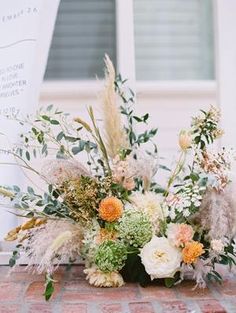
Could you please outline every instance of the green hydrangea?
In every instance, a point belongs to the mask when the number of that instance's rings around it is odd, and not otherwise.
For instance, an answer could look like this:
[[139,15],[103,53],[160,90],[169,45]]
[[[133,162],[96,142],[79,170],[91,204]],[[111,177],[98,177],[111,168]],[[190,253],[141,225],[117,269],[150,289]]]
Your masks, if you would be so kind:
[[119,226],[118,227],[119,237],[127,244],[134,247],[139,248],[143,247],[145,244],[151,240],[153,233],[152,225],[151,222],[146,214],[140,211],[136,211],[131,209],[125,212],[120,220]]
[[117,271],[121,270],[125,263],[127,257],[127,253],[125,245],[122,242],[118,241],[106,240],[99,246],[95,255],[95,263],[100,270],[104,272],[110,272]]

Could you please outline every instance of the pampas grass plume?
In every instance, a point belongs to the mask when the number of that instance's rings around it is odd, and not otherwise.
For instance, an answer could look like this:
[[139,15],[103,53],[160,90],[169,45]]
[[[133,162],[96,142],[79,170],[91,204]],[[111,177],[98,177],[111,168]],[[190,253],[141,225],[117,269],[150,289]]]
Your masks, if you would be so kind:
[[114,82],[115,82],[115,70],[111,61],[109,57],[106,54],[104,59],[106,67],[105,72],[105,87],[102,93],[102,107],[104,123],[104,132],[106,147],[109,157],[113,158],[119,153],[120,149],[125,148],[128,146],[126,135],[121,120],[121,115],[119,107],[117,105],[117,99]]

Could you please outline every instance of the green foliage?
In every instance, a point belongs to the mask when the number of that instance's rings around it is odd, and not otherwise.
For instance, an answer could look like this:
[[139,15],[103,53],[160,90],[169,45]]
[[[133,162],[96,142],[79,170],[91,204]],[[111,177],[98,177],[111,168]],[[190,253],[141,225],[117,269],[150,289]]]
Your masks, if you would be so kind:
[[12,253],[12,255],[10,259],[9,260],[9,265],[10,267],[14,267],[16,263],[17,260],[20,256],[19,247],[20,249],[21,245],[22,244],[17,245],[15,249]]
[[30,126],[30,129],[27,133],[21,134],[22,144],[14,150],[18,156],[28,161],[39,156],[47,157],[50,151],[53,151],[58,159],[65,158],[70,158],[83,151],[89,153],[93,150],[97,151],[97,144],[89,140],[86,140],[81,137],[80,133],[84,126],[78,127],[76,122],[71,121],[68,116],[68,114],[62,112],[50,105],[45,109],[41,108],[37,113],[35,120],[29,117],[24,120],[18,120],[21,124]]
[[[150,141],[153,143],[154,148],[154,152],[157,153],[157,146],[151,140],[156,136],[157,132],[156,128],[149,130],[144,131],[143,133],[137,134],[137,124],[143,124],[147,125],[149,118],[149,113],[142,115],[144,116],[139,116],[135,115],[133,108],[135,97],[133,92],[130,88],[124,92],[124,89],[126,81],[122,79],[121,75],[117,75],[115,83],[115,87],[116,91],[121,98],[124,104],[121,107],[121,113],[125,116],[127,121],[127,125],[125,128],[129,142],[131,147],[139,146]],[[129,151],[126,152],[129,153]]]
[[141,259],[137,253],[132,253],[134,254],[129,254],[126,261],[124,266],[121,271],[121,274],[126,282],[138,282],[143,288],[152,282],[150,276],[146,273],[145,268],[141,261]]
[[232,239],[229,243],[224,249],[224,253],[221,254],[220,257],[219,261],[217,260],[220,264],[227,265],[228,265],[231,270],[232,266],[236,265],[235,257],[236,257],[234,246],[235,244],[234,240]]
[[214,281],[220,283],[222,283],[222,277],[217,271],[213,270],[207,274],[207,277],[209,281]]
[[53,215],[59,217],[63,217],[68,216],[68,209],[66,205],[59,199],[60,191],[56,189],[51,185],[48,185],[48,192],[45,192],[41,195],[36,193],[32,187],[28,187],[26,192],[21,191],[20,187],[14,186],[15,196],[13,203],[14,207],[19,210],[23,212],[23,217],[42,216]]
[[46,274],[45,277],[45,285],[44,296],[46,301],[50,300],[51,297],[53,293],[55,288],[54,287],[55,280],[54,282],[52,275],[48,274]]
[[207,111],[201,110],[202,115],[192,119],[192,127],[194,142],[198,149],[205,150],[206,146],[214,142],[215,139],[221,134],[221,130],[220,130],[218,125],[219,123],[219,113],[216,108],[212,107]]

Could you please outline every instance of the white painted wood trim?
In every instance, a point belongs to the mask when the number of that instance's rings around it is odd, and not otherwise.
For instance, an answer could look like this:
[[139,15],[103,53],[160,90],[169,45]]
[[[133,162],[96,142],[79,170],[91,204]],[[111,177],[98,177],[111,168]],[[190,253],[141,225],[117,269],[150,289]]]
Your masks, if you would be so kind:
[[97,94],[101,89],[103,85],[102,81],[96,80],[98,81],[72,81],[66,80],[68,81],[45,81],[42,86],[41,93],[41,100],[53,98],[53,99],[58,98],[66,99],[68,100],[73,99],[77,97],[83,98],[88,96],[92,94]]
[[206,81],[144,81],[138,81],[136,84],[136,89],[138,94],[146,95],[144,97],[163,96],[177,96],[175,95],[187,97],[187,95],[193,97],[201,95],[203,96],[208,95],[213,95],[216,91],[216,81]]
[[11,252],[0,252],[0,265],[7,265],[9,264],[9,260],[12,254]]
[[134,30],[133,5],[133,0],[116,0],[116,26],[117,48],[117,62],[118,72],[121,73],[123,78],[129,79],[129,85],[134,91],[135,85],[135,53]]
[[11,252],[14,246],[14,243],[13,245],[3,241],[0,241],[0,265],[8,265],[10,257],[11,257],[12,253],[13,252]]
[[216,62],[216,72],[218,87],[218,102],[221,108],[222,114],[222,126],[225,131],[225,135],[222,139],[222,144],[225,146],[236,147],[236,125],[235,121],[236,111],[236,76],[235,72],[236,66],[236,41],[231,37],[236,27],[236,1],[214,0],[215,8],[215,32],[216,36],[215,40]]
[[[136,84],[136,90],[137,94],[141,94],[147,97],[164,96],[170,97],[169,96],[181,95],[185,96],[187,95],[192,97],[202,95],[202,96],[215,94],[216,90],[216,81],[138,81]],[[63,100],[65,99],[67,100],[94,96],[101,90],[102,86],[102,81],[52,81],[43,83],[41,95],[41,100],[59,99]]]

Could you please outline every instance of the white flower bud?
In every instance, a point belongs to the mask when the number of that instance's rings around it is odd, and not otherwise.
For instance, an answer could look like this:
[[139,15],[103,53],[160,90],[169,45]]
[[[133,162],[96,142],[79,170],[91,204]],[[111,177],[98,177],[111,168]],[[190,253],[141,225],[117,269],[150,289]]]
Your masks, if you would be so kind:
[[185,151],[191,147],[192,142],[192,138],[190,132],[185,130],[182,130],[179,135],[179,145],[182,150]]

